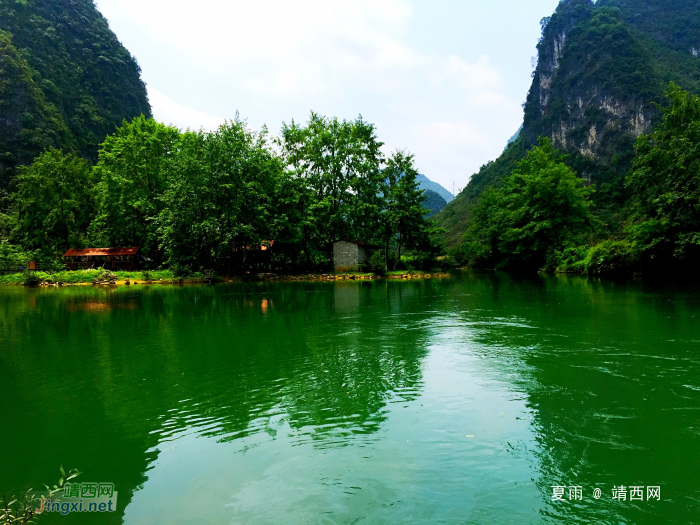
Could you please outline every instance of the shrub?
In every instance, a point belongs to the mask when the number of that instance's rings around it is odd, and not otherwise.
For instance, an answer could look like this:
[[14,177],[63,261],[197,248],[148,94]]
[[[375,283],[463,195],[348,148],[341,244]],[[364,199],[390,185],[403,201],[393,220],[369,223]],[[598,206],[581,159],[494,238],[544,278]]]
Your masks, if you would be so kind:
[[589,274],[605,276],[632,274],[637,266],[639,258],[636,248],[634,244],[624,240],[620,241],[609,240],[592,247],[589,251],[585,259],[584,263],[586,270]]
[[384,252],[380,250],[374,252],[371,256],[369,260],[369,270],[374,273],[378,275],[382,275],[386,272],[386,268]]
[[176,263],[171,265],[171,270],[175,278],[182,279],[190,277],[193,275],[193,271],[189,266]]
[[581,274],[586,271],[585,260],[589,252],[590,248],[589,246],[581,246],[577,247],[569,247],[560,252],[556,251],[550,265],[556,272],[561,273]]
[[42,281],[36,271],[28,271],[26,270],[23,272],[22,283],[27,286],[31,286],[39,284]]

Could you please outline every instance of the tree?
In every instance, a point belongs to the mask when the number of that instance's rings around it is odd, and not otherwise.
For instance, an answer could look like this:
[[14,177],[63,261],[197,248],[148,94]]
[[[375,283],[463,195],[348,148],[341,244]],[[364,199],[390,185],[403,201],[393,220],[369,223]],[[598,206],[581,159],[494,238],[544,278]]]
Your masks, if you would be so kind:
[[633,221],[630,231],[646,258],[669,262],[700,257],[700,97],[687,93],[671,82],[666,94],[671,106],[662,109],[662,119],[653,134],[640,136],[635,144],[636,154],[632,168],[627,178],[627,185],[634,194]]
[[186,133],[173,166],[173,173],[167,190],[162,197],[163,208],[159,215],[158,230],[161,245],[170,263],[194,269],[199,266],[210,268],[217,267],[240,270],[246,262],[247,255],[251,248],[275,239],[285,227],[286,216],[278,210],[276,197],[283,174],[282,161],[268,148],[266,132],[256,134],[250,131],[245,123],[238,119],[223,125],[214,133]]
[[498,267],[526,269],[541,268],[550,255],[565,248],[583,234],[592,230],[594,221],[591,211],[592,203],[590,199],[593,188],[584,186],[583,181],[563,162],[564,157],[554,149],[549,139],[540,139],[539,146],[533,148],[504,181],[501,187],[489,189],[482,196],[473,213],[463,249],[471,259],[472,263],[494,265]]
[[374,126],[359,117],[353,121],[340,121],[336,118],[331,119],[312,113],[306,127],[300,126],[293,121],[290,125],[284,124],[280,143],[284,160],[289,170],[304,181],[309,215],[302,230],[303,235],[302,248],[309,264],[314,252],[319,249],[327,251],[331,243],[341,238],[350,237],[368,239],[377,231],[380,208],[381,166],[383,159],[380,149],[383,144],[377,140]]
[[168,187],[168,178],[181,143],[181,133],[177,129],[140,116],[121,126],[115,133],[106,138],[99,152],[99,161],[94,170],[98,181],[95,187],[96,216],[91,228],[91,234],[96,243],[108,246],[137,246],[144,253],[159,257],[156,219],[163,209],[162,196]]
[[414,156],[403,151],[396,151],[389,159],[385,168],[382,173],[384,180],[382,191],[384,208],[382,216],[383,236],[386,258],[388,263],[390,247],[393,242],[394,254],[394,269],[404,249],[417,249],[425,246],[428,241],[428,222],[424,217],[426,212],[424,205],[426,197],[417,180],[419,174],[414,165]]
[[15,219],[11,238],[28,250],[41,250],[45,253],[59,254],[71,247],[81,246],[84,242],[87,229],[93,217],[94,209],[91,193],[92,182],[90,167],[87,161],[72,154],[64,154],[61,150],[51,149],[42,155],[30,166],[21,168],[17,180],[17,191],[13,199]]

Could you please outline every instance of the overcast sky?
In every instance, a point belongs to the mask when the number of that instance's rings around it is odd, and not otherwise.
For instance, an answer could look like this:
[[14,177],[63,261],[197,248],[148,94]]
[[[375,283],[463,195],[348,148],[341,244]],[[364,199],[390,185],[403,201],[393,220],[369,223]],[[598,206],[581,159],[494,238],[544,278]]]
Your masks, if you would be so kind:
[[98,6],[121,41],[139,61],[156,119],[182,127],[213,129],[237,112],[257,131],[264,123],[276,135],[284,121],[306,121],[311,110],[348,120],[360,116],[375,124],[386,153],[403,148],[415,154],[419,171],[448,188],[462,188],[481,165],[496,158],[522,122],[522,106],[531,82],[532,62],[540,32],[539,20],[552,14],[559,0],[97,0]]

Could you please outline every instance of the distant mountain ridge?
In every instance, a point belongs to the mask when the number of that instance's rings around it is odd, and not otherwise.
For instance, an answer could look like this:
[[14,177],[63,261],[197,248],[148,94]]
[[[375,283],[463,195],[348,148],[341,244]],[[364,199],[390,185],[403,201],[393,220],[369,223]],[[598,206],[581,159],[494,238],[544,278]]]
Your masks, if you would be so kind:
[[425,175],[419,174],[417,178],[421,189],[430,190],[436,193],[444,199],[446,203],[450,203],[455,197],[446,189],[441,185],[431,180]]
[[449,245],[458,245],[468,224],[469,211],[485,188],[499,183],[540,137],[549,137],[555,146],[568,154],[567,162],[581,177],[596,185],[595,201],[597,210],[608,224],[615,224],[627,201],[624,178],[634,155],[633,145],[637,137],[652,130],[660,118],[656,104],[665,104],[664,92],[671,81],[694,94],[700,93],[700,0],[591,0],[562,0],[553,15],[542,20],[542,37],[538,45],[538,63],[526,101],[522,131],[497,160],[487,163],[470,180],[469,184],[436,218],[449,231],[445,239]]
[[443,197],[434,191],[425,189],[426,199],[423,204],[423,207],[430,211],[424,216],[427,218],[432,217],[444,209],[447,203]]

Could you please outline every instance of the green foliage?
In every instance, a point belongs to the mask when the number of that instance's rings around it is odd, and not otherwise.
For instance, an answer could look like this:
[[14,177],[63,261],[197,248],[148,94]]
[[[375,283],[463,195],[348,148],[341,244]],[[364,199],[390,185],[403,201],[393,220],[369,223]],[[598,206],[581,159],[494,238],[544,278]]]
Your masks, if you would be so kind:
[[377,275],[385,275],[387,268],[386,266],[385,255],[382,251],[376,250],[371,256],[369,260],[369,270]]
[[634,195],[634,213],[630,233],[639,244],[645,259],[669,263],[671,259],[680,260],[700,260],[700,97],[689,94],[672,83],[667,92],[670,107],[664,109],[661,123],[651,135],[640,136],[636,144],[637,155],[626,182]]
[[342,122],[313,114],[307,127],[285,126],[275,150],[266,129],[256,134],[238,117],[213,132],[182,132],[141,116],[123,124],[101,144],[98,164],[91,169],[85,160],[52,148],[20,171],[11,214],[2,214],[2,230],[11,228],[11,241],[28,250],[39,250],[55,260],[69,247],[98,246],[137,246],[153,267],[167,263],[177,276],[211,281],[213,277],[204,270],[229,271],[325,267],[329,264],[331,243],[341,238],[355,238],[382,245],[398,259],[405,250],[423,250],[433,257],[442,250],[424,216],[425,193],[420,189],[412,156],[404,152],[394,153],[385,164],[373,126],[360,119]]
[[584,265],[587,272],[592,275],[605,276],[617,276],[628,275],[634,272],[638,264],[638,255],[634,244],[626,240],[617,241],[613,240],[609,240],[592,247],[589,251],[584,261]]
[[243,121],[238,119],[223,125],[214,133],[189,133],[184,137],[181,150],[174,163],[171,179],[162,199],[163,208],[158,219],[160,244],[170,264],[191,268],[201,265],[213,269],[222,258],[229,258],[228,267],[240,269],[245,263],[251,247],[257,247],[270,240],[278,240],[278,235],[285,227],[283,217],[278,212],[277,191],[284,185],[280,180],[286,176],[281,162],[268,147],[266,132],[257,135],[249,130]]
[[[63,118],[54,105],[49,102],[37,81],[36,75],[23,55],[13,44],[11,34],[0,29],[0,193],[0,209],[6,209],[9,204],[5,192],[15,176],[17,167],[29,163],[44,150],[53,146],[72,146],[72,141]],[[0,28],[4,25],[0,15]]]
[[22,284],[27,286],[31,286],[39,284],[41,280],[37,272],[33,271],[26,270],[22,275]]
[[425,196],[417,180],[418,172],[414,166],[414,157],[402,151],[396,151],[389,159],[383,172],[384,182],[382,189],[384,200],[380,217],[383,244],[388,252],[391,242],[395,244],[394,254],[390,257],[395,261],[400,260],[404,247],[427,250],[430,244],[429,231],[430,223],[423,217]]
[[354,238],[369,239],[378,225],[381,204],[379,194],[382,177],[380,171],[382,156],[380,149],[383,144],[377,140],[374,126],[360,117],[353,121],[331,119],[312,113],[307,126],[300,126],[293,121],[283,126],[281,140],[282,153],[285,163],[304,183],[298,187],[303,194],[300,201],[308,207],[310,215],[303,224],[300,232],[301,242],[308,255],[313,251],[313,246],[322,247],[342,238]]
[[177,129],[140,116],[129,122],[124,121],[115,134],[108,136],[102,145],[99,154],[99,161],[95,168],[95,176],[98,181],[95,188],[96,217],[91,227],[91,235],[96,242],[105,246],[138,246],[142,252],[158,259],[158,217],[164,209],[163,197],[168,185],[168,178],[171,172],[183,137]]
[[[47,102],[56,110],[69,131],[70,139],[82,156],[96,161],[97,145],[126,118],[130,119],[142,114],[151,116],[145,85],[141,80],[139,66],[110,29],[107,21],[98,11],[92,1],[74,1],[32,0],[27,2],[11,1],[0,2],[0,27],[12,35],[13,42],[31,68],[34,81],[34,90],[40,90]],[[31,123],[28,128],[44,118],[39,110],[30,107],[26,113]],[[52,141],[48,145],[67,148],[67,143]],[[16,149],[2,150],[16,156]]]
[[473,214],[462,251],[463,259],[477,266],[491,266],[523,270],[543,267],[552,253],[562,250],[583,235],[592,231],[594,220],[591,213],[592,203],[590,199],[593,188],[583,186],[583,182],[564,164],[562,156],[554,149],[549,139],[542,139],[539,146],[532,149],[508,178],[504,180],[502,187],[488,189],[483,195]]
[[52,255],[60,255],[70,247],[80,247],[84,244],[86,232],[94,213],[91,192],[92,183],[89,164],[85,161],[71,154],[65,155],[59,150],[51,149],[39,157],[31,166],[22,168],[17,179],[17,191],[14,196],[14,212],[15,216],[12,240],[31,250],[39,250]]
[[[21,525],[37,523],[38,517],[37,510],[39,506],[39,500],[34,492],[34,489],[29,489],[19,497],[9,498],[3,495],[0,507],[0,524],[5,525]],[[66,473],[62,465],[60,468],[61,477],[57,483],[51,487],[44,485],[48,494],[47,499],[64,490],[65,484],[82,474],[82,473],[75,469]]]
[[24,250],[19,246],[12,244],[8,241],[2,240],[4,241],[0,241],[0,266],[13,265],[18,265],[27,266],[30,261],[35,260],[37,254],[33,252],[28,252]]
[[580,274],[586,272],[585,260],[590,250],[590,246],[574,246],[565,248],[564,250],[555,252],[548,262],[547,266],[555,271],[559,273],[563,273]]

